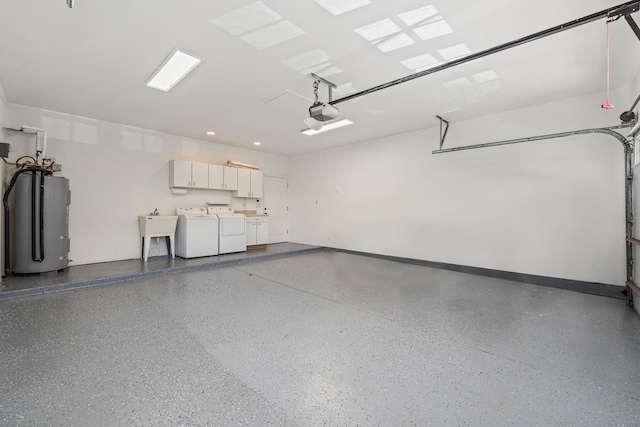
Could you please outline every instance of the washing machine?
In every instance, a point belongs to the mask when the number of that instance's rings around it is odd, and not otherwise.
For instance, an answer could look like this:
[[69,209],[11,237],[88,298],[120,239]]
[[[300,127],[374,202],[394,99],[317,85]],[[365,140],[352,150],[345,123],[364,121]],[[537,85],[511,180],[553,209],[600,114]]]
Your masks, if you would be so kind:
[[207,208],[209,215],[215,215],[219,220],[219,233],[218,238],[219,254],[242,252],[247,250],[246,239],[246,218],[244,214],[236,214],[231,206],[211,206]]
[[175,239],[176,237],[176,243],[175,254],[180,257],[185,258],[191,258],[218,255],[219,251],[218,242],[219,231],[218,233],[219,221],[217,216],[209,215],[206,207],[180,207],[175,210],[178,217]]

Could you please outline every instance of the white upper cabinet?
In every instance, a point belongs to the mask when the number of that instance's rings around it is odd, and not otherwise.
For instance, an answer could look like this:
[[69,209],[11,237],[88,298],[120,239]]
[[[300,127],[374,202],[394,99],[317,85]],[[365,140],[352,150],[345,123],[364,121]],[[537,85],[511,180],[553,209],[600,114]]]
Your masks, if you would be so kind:
[[259,198],[263,197],[263,171],[251,170],[251,193],[250,197]]
[[209,175],[209,169],[207,164],[182,160],[171,160],[169,163],[169,186],[177,188],[208,188]]
[[225,190],[237,190],[238,180],[238,173],[237,175],[238,168],[223,166],[224,170],[224,178]]
[[191,176],[191,161],[175,160],[171,160],[169,163],[169,187],[190,188],[192,179]]
[[237,191],[233,194],[237,197],[254,198],[261,198],[263,195],[263,172],[261,171],[246,169],[242,168],[238,168],[237,173],[238,171]]
[[198,188],[205,189],[209,188],[208,185],[208,181],[209,165],[204,163],[192,162],[192,188]]
[[220,190],[224,189],[224,179],[223,166],[219,165],[213,165],[209,164],[209,183],[208,185],[210,189],[220,189]]
[[237,190],[237,168],[219,165],[209,165],[209,189],[228,190]]

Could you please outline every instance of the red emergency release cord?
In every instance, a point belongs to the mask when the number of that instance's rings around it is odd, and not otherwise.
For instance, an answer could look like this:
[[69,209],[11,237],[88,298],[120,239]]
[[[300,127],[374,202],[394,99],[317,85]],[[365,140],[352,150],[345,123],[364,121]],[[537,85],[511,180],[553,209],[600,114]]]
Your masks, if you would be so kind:
[[601,108],[606,109],[613,109],[614,105],[609,102],[610,82],[610,56],[609,33],[609,22],[607,19],[606,24],[606,46],[607,44],[606,53],[607,60],[606,67],[607,67],[606,74],[606,103],[601,105]]

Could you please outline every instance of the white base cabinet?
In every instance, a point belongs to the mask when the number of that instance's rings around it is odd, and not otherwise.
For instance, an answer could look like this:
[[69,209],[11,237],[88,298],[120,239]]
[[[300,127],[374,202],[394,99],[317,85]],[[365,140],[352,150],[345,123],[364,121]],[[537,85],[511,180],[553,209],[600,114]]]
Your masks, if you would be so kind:
[[254,217],[246,217],[246,228],[247,246],[267,244],[269,239],[269,218],[265,216],[258,216]]

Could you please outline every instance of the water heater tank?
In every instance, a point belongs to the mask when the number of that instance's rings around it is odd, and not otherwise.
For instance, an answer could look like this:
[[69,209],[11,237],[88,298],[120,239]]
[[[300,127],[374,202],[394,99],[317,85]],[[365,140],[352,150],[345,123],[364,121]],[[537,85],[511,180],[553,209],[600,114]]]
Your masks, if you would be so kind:
[[69,180],[63,177],[45,176],[41,193],[42,173],[23,173],[18,178],[15,185],[15,201],[13,239],[13,273],[36,273],[60,270],[68,267],[70,246],[68,216],[70,200]]

